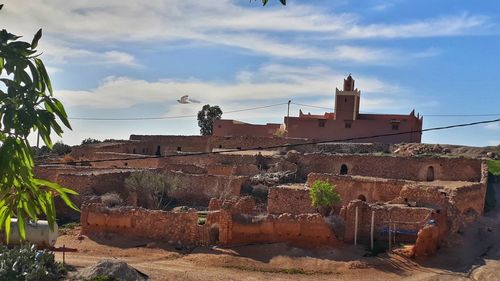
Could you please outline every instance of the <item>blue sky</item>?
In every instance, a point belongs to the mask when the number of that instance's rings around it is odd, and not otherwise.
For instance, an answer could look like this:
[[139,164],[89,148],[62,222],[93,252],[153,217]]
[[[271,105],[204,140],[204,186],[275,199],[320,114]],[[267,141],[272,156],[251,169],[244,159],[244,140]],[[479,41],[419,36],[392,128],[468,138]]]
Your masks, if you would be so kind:
[[[84,1],[47,0],[43,1],[7,0],[0,16],[0,24],[8,30],[30,39],[40,26],[44,32],[40,45],[58,97],[64,102],[71,117],[92,117],[119,118],[194,115],[204,103],[220,105],[224,112],[291,101],[333,109],[334,88],[341,86],[343,77],[352,73],[362,94],[361,111],[368,113],[394,113],[407,114],[413,109],[424,115],[500,113],[498,78],[500,67],[500,4],[495,1],[440,1],[370,0],[348,1],[322,0],[309,1],[291,0],[285,8],[271,0],[268,6],[246,0],[178,0],[122,1],[118,0]],[[131,134],[199,134],[195,117],[176,119],[140,121],[94,121],[72,120],[73,130],[65,133],[63,142],[76,145],[87,137],[125,139]],[[462,129],[424,133],[423,142],[474,145],[500,145],[500,123]],[[265,109],[222,115],[226,118],[257,123],[282,122],[287,108],[283,105]],[[424,117],[424,128],[495,118],[491,117],[429,117]],[[292,105],[291,114],[297,115],[300,108],[306,112],[321,114],[328,110]],[[175,101],[185,94],[203,103],[183,105]]]

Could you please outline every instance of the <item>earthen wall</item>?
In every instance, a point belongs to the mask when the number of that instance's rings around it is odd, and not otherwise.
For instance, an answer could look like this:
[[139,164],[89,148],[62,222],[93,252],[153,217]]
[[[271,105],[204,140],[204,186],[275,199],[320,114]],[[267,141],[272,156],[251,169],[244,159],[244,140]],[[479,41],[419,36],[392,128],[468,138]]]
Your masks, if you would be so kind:
[[81,211],[81,218],[82,234],[89,235],[97,235],[107,233],[115,233],[121,237],[136,239],[138,238],[156,240],[165,242],[172,241],[176,242],[179,241],[184,244],[197,245],[200,239],[197,213],[195,211],[181,212],[169,212],[139,208],[126,207],[109,209],[98,204],[90,204],[84,206]]
[[481,160],[464,158],[424,157],[405,157],[383,156],[343,155],[333,155],[314,153],[316,154],[306,154],[296,158],[299,170],[298,175],[304,179],[310,172],[323,173],[339,174],[343,165],[347,168],[347,174],[383,178],[401,179],[419,181],[427,181],[430,166],[433,170],[434,180],[461,181],[479,182],[481,179]]

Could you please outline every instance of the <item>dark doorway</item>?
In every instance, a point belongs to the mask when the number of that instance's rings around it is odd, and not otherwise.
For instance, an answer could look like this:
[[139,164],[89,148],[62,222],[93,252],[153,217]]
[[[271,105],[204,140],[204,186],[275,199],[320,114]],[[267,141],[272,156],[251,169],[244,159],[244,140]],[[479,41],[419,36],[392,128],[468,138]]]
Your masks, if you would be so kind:
[[366,202],[366,197],[365,196],[361,194],[362,195],[359,195],[357,199],[362,201]]
[[209,232],[210,240],[210,244],[217,244],[219,241],[219,226],[216,224],[215,224],[211,226]]
[[429,166],[427,170],[427,181],[434,181],[435,173],[433,166]]
[[133,152],[133,154],[136,154],[136,149],[134,147]]
[[157,147],[156,154],[157,156],[161,156],[161,148],[159,144]]
[[340,175],[347,175],[348,173],[348,168],[346,164],[342,164],[340,170]]

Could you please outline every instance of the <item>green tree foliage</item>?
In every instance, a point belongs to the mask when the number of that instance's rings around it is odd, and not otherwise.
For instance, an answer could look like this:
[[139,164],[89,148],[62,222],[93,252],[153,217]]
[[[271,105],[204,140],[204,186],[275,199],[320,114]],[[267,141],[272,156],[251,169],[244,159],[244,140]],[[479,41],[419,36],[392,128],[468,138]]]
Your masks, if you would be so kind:
[[213,126],[214,120],[219,119],[220,119],[223,113],[219,106],[210,106],[209,104],[205,104],[202,108],[198,113],[197,117],[201,135],[212,135],[213,131]]
[[[280,2],[282,5],[286,5],[286,0],[280,0]],[[265,6],[269,1],[267,0],[262,0],[263,5]]]
[[52,151],[58,155],[65,155],[71,153],[72,149],[71,146],[65,144],[61,142],[57,142],[53,145],[52,150]]
[[340,203],[341,199],[340,195],[336,190],[335,186],[326,181],[316,180],[312,185],[309,191],[309,195],[312,203],[313,208],[329,208],[336,204]]
[[145,203],[139,205],[147,205],[145,207],[151,207],[155,209],[168,210],[174,200],[171,196],[171,193],[179,187],[179,180],[175,177],[169,177],[163,173],[152,171],[133,172],[125,181],[125,186],[132,191],[136,191],[140,195],[144,195],[152,200],[153,206],[148,206],[149,204]]
[[19,36],[9,33],[4,29],[0,31],[0,83],[4,83],[0,90],[0,224],[0,228],[5,231],[7,240],[9,240],[11,217],[18,217],[19,233],[22,239],[25,239],[25,225],[27,218],[36,221],[42,214],[46,217],[51,228],[54,228],[56,213],[54,201],[54,196],[60,196],[68,206],[76,210],[76,206],[70,201],[68,194],[77,194],[57,184],[35,178],[33,173],[34,163],[32,152],[28,140],[28,135],[32,132],[37,132],[48,147],[52,149],[51,131],[61,136],[63,131],[56,118],[60,120],[66,127],[71,129],[65,110],[61,102],[53,97],[53,92],[50,80],[45,67],[36,49],[38,42],[42,35],[41,28],[35,35],[31,43],[21,41]]
[[91,138],[87,138],[83,140],[82,139],[81,145],[86,145],[100,143],[102,142],[96,139]]

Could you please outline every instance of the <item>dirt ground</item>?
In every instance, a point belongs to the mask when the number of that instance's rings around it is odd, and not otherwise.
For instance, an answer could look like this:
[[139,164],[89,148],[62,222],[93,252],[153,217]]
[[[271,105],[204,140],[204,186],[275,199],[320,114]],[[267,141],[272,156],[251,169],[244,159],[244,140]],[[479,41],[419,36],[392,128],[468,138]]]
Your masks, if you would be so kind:
[[[480,219],[465,231],[450,238],[447,245],[443,245],[438,254],[425,260],[408,259],[393,253],[380,255],[376,257],[363,257],[365,251],[362,246],[345,245],[339,248],[324,248],[312,250],[306,250],[288,246],[283,244],[253,245],[229,248],[205,247],[197,248],[188,253],[178,251],[167,245],[147,245],[147,241],[125,241],[115,234],[106,237],[78,239],[80,229],[69,230],[59,238],[56,246],[60,247],[64,244],[67,248],[74,248],[78,251],[66,253],[65,262],[79,270],[102,259],[120,259],[146,274],[153,280],[321,280],[409,280],[414,281],[479,280],[500,280],[500,212],[498,208]],[[496,184],[497,198],[500,199],[500,185]],[[62,262],[62,253],[56,252],[56,259]]]

